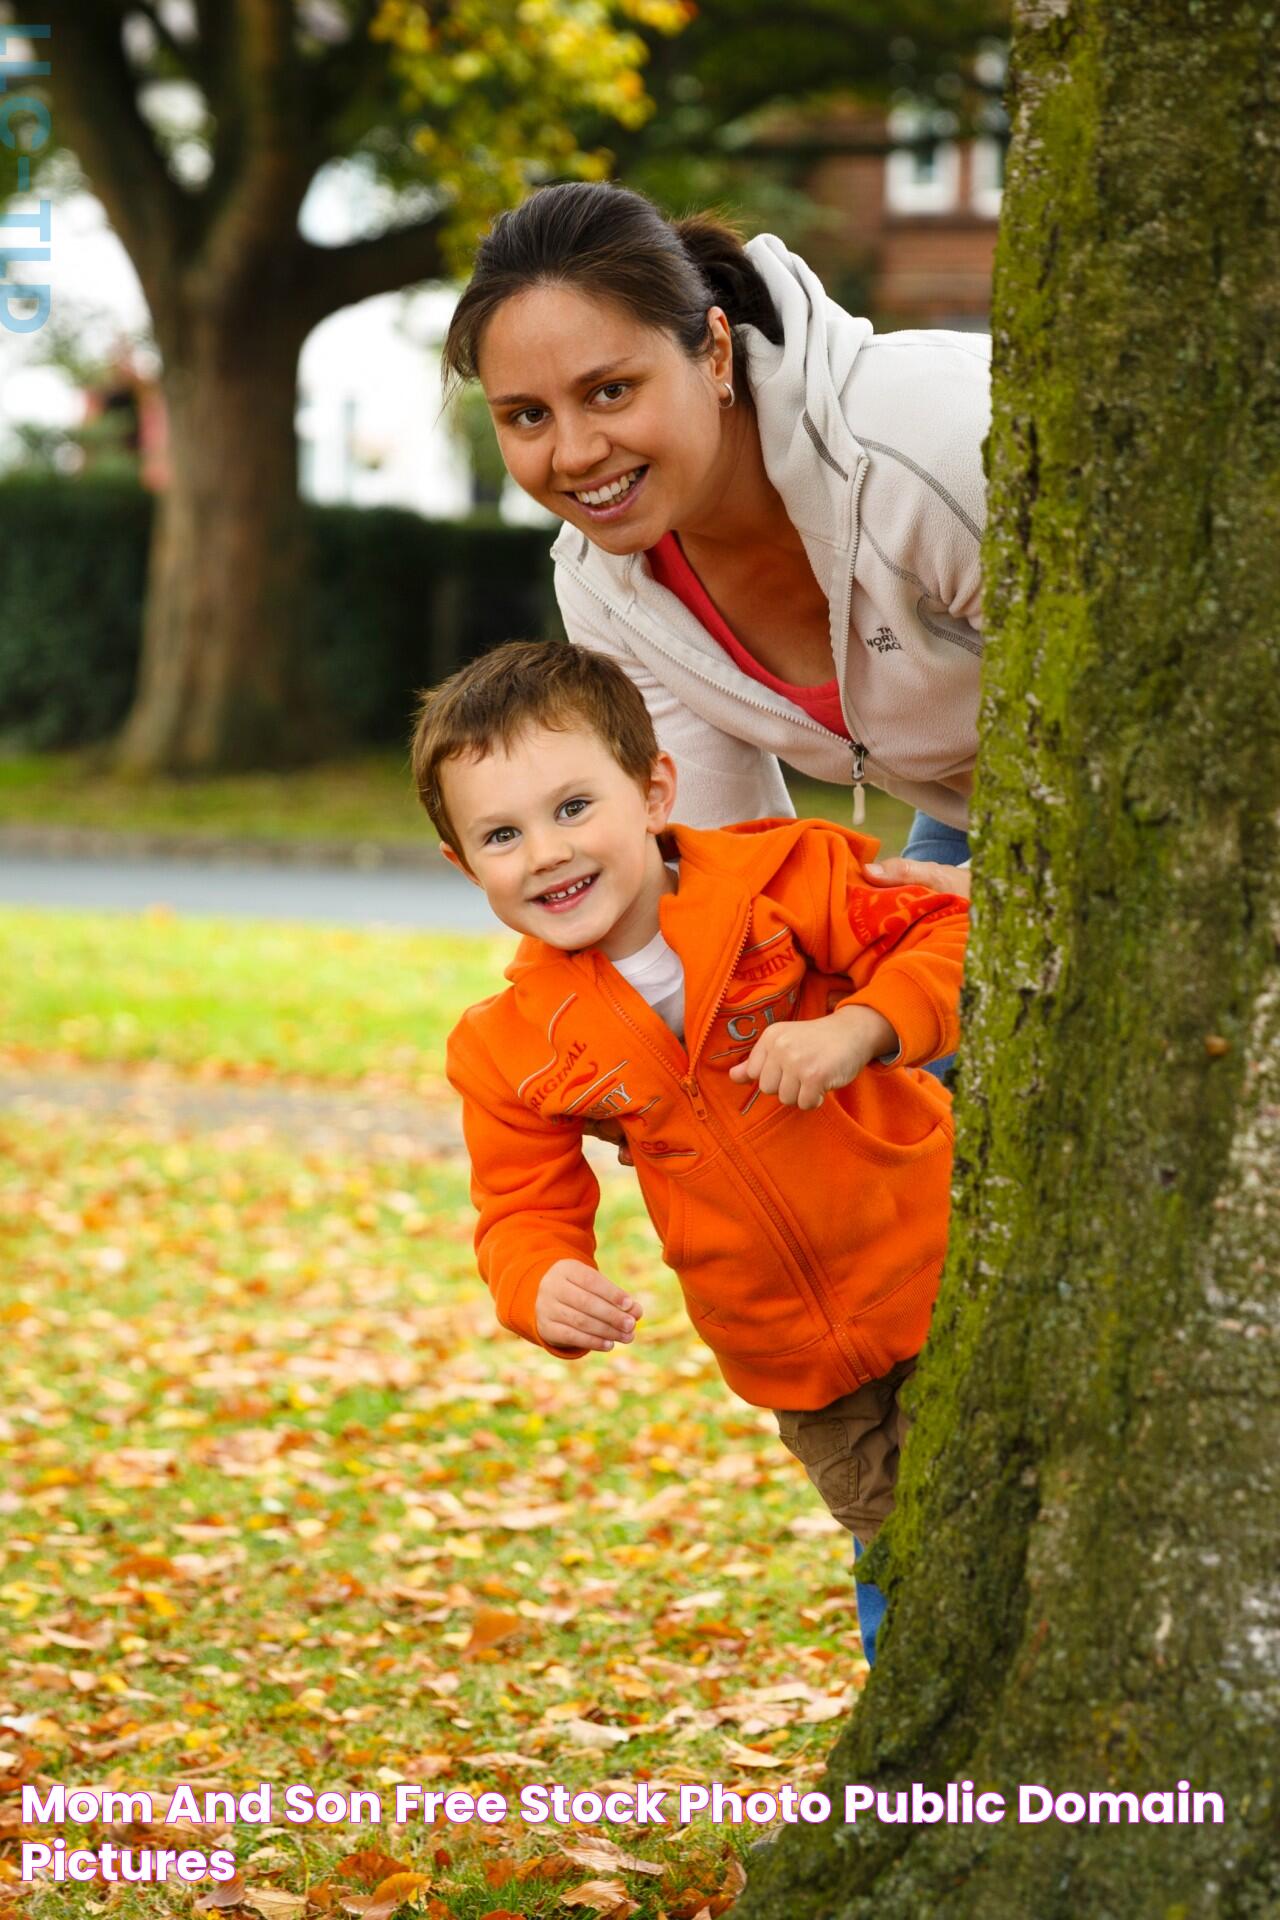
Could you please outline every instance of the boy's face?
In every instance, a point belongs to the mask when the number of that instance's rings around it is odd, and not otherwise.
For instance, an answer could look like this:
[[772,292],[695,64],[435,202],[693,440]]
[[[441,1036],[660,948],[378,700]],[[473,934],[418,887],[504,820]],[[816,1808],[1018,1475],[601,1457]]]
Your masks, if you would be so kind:
[[625,772],[599,736],[585,727],[561,731],[539,726],[527,728],[506,748],[499,746],[481,758],[450,760],[438,775],[459,845],[444,854],[482,887],[494,912],[507,927],[566,951],[596,947],[615,959],[637,950],[658,932],[658,903],[671,884],[655,837],[668,821],[675,797],[675,769],[669,755],[660,754],[644,787]]

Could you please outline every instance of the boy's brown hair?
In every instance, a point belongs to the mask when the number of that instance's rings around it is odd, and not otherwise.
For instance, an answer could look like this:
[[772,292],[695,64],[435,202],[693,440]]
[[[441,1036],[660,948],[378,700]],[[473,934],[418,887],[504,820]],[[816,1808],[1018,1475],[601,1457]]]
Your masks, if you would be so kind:
[[410,756],[417,792],[442,841],[463,857],[443,796],[439,771],[452,759],[483,756],[499,744],[506,749],[525,728],[537,725],[560,731],[583,725],[601,737],[624,772],[639,782],[647,781],[660,749],[642,696],[620,666],[605,656],[563,641],[512,641],[496,647],[421,696]]

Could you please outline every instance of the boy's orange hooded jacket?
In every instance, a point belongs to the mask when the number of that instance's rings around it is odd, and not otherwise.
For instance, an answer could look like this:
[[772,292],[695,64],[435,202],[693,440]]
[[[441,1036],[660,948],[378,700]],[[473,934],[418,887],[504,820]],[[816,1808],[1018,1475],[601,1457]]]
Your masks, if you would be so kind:
[[[597,950],[567,953],[526,938],[508,971],[509,989],[467,1011],[448,1042],[448,1076],[463,1100],[480,1265],[504,1325],[539,1345],[534,1306],[540,1277],[560,1257],[594,1264],[598,1184],[580,1150],[584,1123],[621,1122],[666,1260],[679,1277],[695,1328],[715,1353],[727,1383],[746,1401],[775,1408],[819,1408],[919,1351],[927,1329],[946,1241],[951,1155],[950,1096],[917,1065],[955,1047],[967,903],[918,888],[871,888],[860,870],[876,843],[824,822],[764,822],[712,831],[672,827],[681,881],[660,905],[661,930],[685,966],[685,1046]],[[770,1021],[821,1016],[849,1002],[876,1008],[901,1036],[901,1065],[869,1068],[807,1112],[728,1078]]]

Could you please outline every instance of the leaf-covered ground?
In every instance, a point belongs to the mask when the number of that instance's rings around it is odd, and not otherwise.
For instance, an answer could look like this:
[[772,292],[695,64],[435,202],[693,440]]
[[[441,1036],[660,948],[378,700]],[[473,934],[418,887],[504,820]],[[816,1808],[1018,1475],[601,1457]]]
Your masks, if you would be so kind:
[[[162,1100],[145,1120],[0,1111],[0,1322],[6,1389],[0,1408],[0,1916],[185,1915],[216,1889],[16,1881],[22,1780],[147,1789],[162,1808],[180,1781],[241,1792],[263,1781],[376,1792],[390,1811],[397,1782],[501,1791],[513,1804],[526,1784],[725,1783],[748,1791],[811,1784],[862,1676],[845,1545],[777,1441],[770,1417],[733,1400],[687,1326],[626,1173],[605,1175],[601,1265],[648,1303],[636,1345],[569,1367],[502,1334],[472,1268],[465,1166],[455,1153],[376,1132],[319,1147],[255,1121],[166,1122]],[[10,1062],[159,1061],[185,1076],[213,1059],[234,1077],[388,1083],[444,1105],[439,1043],[458,1006],[492,983],[497,943],[29,913],[4,917],[0,968],[11,985],[0,1042]],[[286,1920],[318,1914],[509,1916],[596,1914],[689,1920],[730,1910],[753,1828],[561,1826],[294,1825],[236,1827],[239,1912]],[[67,1843],[213,1847],[214,1828],[66,1828]]]

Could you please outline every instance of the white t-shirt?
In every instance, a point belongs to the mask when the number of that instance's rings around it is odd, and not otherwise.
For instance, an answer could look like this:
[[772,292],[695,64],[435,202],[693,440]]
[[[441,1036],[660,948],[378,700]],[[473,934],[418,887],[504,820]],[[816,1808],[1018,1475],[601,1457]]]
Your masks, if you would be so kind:
[[618,972],[653,1009],[683,1043],[684,1037],[684,976],[681,961],[660,931],[641,950],[612,962]]

